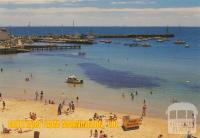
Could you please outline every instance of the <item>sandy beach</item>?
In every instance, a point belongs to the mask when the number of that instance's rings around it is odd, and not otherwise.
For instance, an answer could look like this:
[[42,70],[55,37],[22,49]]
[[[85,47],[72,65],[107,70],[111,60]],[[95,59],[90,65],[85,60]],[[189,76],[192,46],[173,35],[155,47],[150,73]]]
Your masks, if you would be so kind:
[[[104,111],[91,109],[79,108],[78,102],[75,104],[76,108],[74,113],[67,115],[63,114],[59,116],[57,114],[57,104],[53,105],[47,104],[46,106],[43,102],[37,101],[9,99],[4,99],[6,103],[6,109],[3,111],[1,107],[0,122],[4,124],[7,128],[7,123],[9,119],[18,120],[25,120],[25,118],[29,117],[29,112],[35,112],[38,118],[43,119],[54,119],[77,120],[87,120],[90,118],[92,118],[94,113],[105,115],[107,117],[111,113]],[[166,138],[181,138],[185,137],[181,135],[169,135],[167,131],[167,121],[162,119],[153,118],[149,118],[148,116],[143,119],[141,127],[137,130],[124,131],[121,127],[122,121],[122,116],[126,114],[116,113],[118,120],[117,118],[118,128],[108,128],[98,129],[99,131],[102,130],[110,137],[117,138],[157,138],[160,133]],[[40,138],[56,138],[54,137],[61,138],[89,138],[90,136],[90,128],[53,128],[42,128],[32,129],[24,128],[23,131],[30,130],[32,131],[25,132],[20,134],[12,130],[10,134],[1,134],[0,137],[3,138],[16,138],[20,136],[22,138],[33,138],[34,131],[40,131]],[[200,137],[200,130],[198,126],[198,130],[195,136]],[[132,117],[137,117],[132,114],[128,114]]]

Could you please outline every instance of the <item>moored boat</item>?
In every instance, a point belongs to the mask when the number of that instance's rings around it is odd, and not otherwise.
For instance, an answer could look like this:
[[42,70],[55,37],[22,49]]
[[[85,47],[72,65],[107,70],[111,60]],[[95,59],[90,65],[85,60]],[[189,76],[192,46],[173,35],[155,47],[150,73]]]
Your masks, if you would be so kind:
[[190,45],[189,44],[185,44],[185,48],[190,48]]
[[108,43],[112,43],[112,40],[101,40],[98,42]]
[[177,40],[173,43],[176,44],[185,44],[187,43],[183,40]]

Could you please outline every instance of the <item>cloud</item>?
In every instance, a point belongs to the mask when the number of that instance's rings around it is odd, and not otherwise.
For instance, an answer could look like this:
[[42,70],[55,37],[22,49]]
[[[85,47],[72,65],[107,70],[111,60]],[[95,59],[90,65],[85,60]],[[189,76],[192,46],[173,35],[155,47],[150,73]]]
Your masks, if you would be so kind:
[[37,9],[31,8],[33,9],[29,8],[30,9],[24,8],[15,9],[11,10],[13,9],[0,8],[1,13],[2,12],[13,13],[21,12],[32,13],[45,13],[49,14],[56,13],[76,12],[147,12],[145,13],[152,12],[156,13],[165,12],[172,12],[170,13],[177,12],[187,12],[200,13],[200,7],[196,7],[182,8],[144,8],[146,9],[142,8],[106,8],[88,7],[74,7],[70,8],[70,7],[68,8],[41,8]]
[[179,25],[179,24],[187,26],[200,26],[200,17],[199,19],[200,11],[200,7],[182,8],[123,8],[107,8],[85,7],[73,7],[69,8],[45,8],[33,9],[35,8],[30,9],[26,8],[12,9],[0,8],[0,12],[1,24],[6,26],[11,25],[26,25],[28,21],[32,21],[32,25],[62,25],[60,24],[67,25],[71,25],[74,18],[78,23],[79,25],[88,26],[127,26],[164,26],[168,25],[175,26]]
[[0,0],[0,4],[42,4],[53,3],[66,2],[75,3],[80,2],[85,0]]
[[0,0],[0,4],[44,4],[51,3],[55,3],[64,2],[62,3],[66,2],[67,4],[67,2],[74,3],[82,2],[91,1],[98,1],[96,0]]
[[110,2],[114,5],[121,5],[134,4],[153,4],[156,2],[153,0],[131,0],[129,1],[116,1]]

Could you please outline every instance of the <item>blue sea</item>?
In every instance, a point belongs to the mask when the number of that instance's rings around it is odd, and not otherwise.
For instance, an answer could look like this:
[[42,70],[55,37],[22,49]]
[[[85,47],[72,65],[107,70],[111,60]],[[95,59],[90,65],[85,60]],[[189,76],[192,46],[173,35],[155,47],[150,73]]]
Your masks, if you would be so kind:
[[[4,72],[0,74],[0,90],[5,96],[16,98],[25,97],[30,99],[34,99],[34,91],[44,90],[45,98],[50,99],[55,99],[58,103],[64,99],[69,100],[74,100],[76,96],[80,97],[81,105],[85,107],[98,108],[103,110],[116,111],[126,113],[132,113],[140,116],[144,99],[147,103],[149,116],[166,117],[165,111],[172,102],[172,98],[180,102],[189,102],[195,105],[200,112],[200,28],[196,27],[170,27],[168,31],[176,36],[162,43],[151,40],[147,41],[152,45],[149,48],[124,46],[125,43],[132,43],[135,41],[131,38],[117,38],[113,39],[111,44],[100,43],[100,39],[95,39],[96,43],[92,45],[82,45],[81,50],[72,50],[40,51],[20,54],[8,55],[0,55],[0,67],[4,67]],[[8,31],[14,36],[31,35],[62,34],[84,34],[88,33],[107,34],[125,34],[140,33],[144,34],[161,33],[166,33],[166,27],[7,27]],[[79,77],[84,80],[84,84],[76,87],[65,84],[65,78],[71,74],[75,74]],[[192,47],[186,48],[183,46],[173,44],[176,39],[184,40]],[[28,83],[23,79],[32,73],[33,77]],[[86,56],[79,56],[78,51],[86,52]],[[139,94],[132,99],[130,94],[137,92]],[[123,92],[126,98],[121,97]],[[152,96],[149,92],[152,91]]]

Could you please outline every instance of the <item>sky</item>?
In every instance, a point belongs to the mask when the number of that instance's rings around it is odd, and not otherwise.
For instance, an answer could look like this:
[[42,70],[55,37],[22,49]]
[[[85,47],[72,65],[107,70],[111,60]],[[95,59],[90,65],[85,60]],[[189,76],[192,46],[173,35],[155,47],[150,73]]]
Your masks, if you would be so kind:
[[76,26],[200,26],[200,0],[0,0],[0,26],[27,26],[30,22],[32,26],[72,26],[74,21]]

